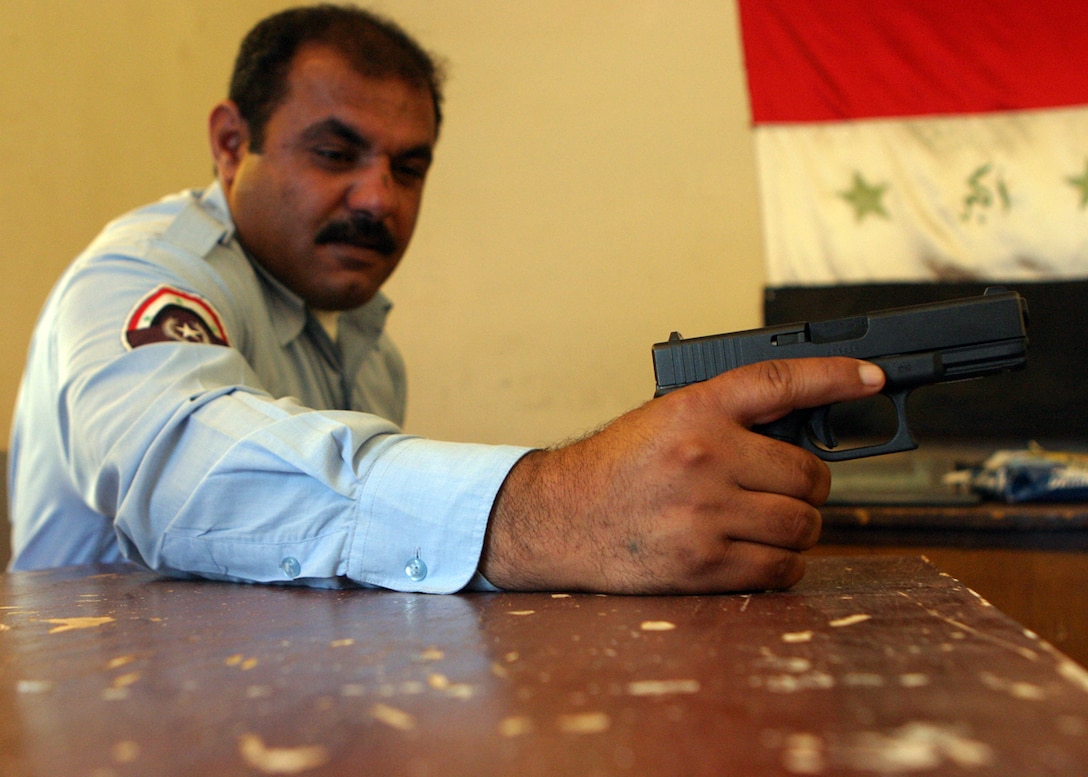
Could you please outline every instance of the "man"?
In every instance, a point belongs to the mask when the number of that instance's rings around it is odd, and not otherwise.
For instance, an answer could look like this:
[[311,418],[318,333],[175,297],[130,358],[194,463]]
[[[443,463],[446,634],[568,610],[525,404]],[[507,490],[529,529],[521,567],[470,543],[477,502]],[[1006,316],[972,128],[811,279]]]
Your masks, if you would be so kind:
[[815,543],[830,476],[821,461],[800,449],[749,431],[791,409],[859,398],[880,390],[884,376],[875,366],[841,358],[760,364],[654,400],[580,442],[554,450],[442,443],[402,434],[405,372],[398,352],[381,330],[390,305],[379,289],[403,256],[412,235],[441,122],[441,80],[434,62],[398,27],[361,10],[323,7],[284,11],[256,25],[241,46],[228,97],[210,112],[209,138],[218,178],[208,189],[181,193],[115,220],[76,261],[53,290],[34,334],[14,424],[10,482],[15,570],[126,558],[164,573],[249,581],[333,585],[349,583],[437,593],[485,587],[633,592],[716,591],[789,586],[804,572],[800,553]]

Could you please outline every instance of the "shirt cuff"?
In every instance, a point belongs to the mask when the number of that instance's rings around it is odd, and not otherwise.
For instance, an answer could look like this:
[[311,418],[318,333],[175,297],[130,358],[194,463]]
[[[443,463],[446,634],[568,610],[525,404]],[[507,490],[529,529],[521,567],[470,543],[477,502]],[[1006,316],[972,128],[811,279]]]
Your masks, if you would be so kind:
[[361,474],[363,487],[356,504],[356,532],[348,550],[348,577],[360,583],[401,591],[449,593],[464,589],[476,575],[488,521],[496,495],[513,465],[531,449],[520,447],[441,442],[396,434],[383,441],[390,448],[377,457],[369,471]]
[[478,570],[463,590],[469,592],[477,592],[496,593],[504,590],[495,586],[481,573]]

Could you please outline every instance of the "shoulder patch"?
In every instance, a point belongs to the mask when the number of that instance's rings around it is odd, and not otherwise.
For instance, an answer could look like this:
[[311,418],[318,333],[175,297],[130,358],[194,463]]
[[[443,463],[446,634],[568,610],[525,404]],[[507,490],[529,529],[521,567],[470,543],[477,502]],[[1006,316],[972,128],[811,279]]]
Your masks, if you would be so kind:
[[159,286],[138,302],[127,318],[122,338],[124,346],[129,350],[147,344],[161,342],[185,342],[229,346],[229,341],[219,315],[209,302],[200,296],[167,286]]

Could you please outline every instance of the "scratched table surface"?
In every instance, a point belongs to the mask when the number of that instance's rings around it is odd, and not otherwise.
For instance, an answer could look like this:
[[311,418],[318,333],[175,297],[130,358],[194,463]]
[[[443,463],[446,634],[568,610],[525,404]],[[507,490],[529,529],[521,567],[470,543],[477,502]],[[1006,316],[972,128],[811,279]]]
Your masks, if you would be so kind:
[[1088,672],[922,559],[905,557],[811,558],[806,579],[790,592],[724,596],[658,597],[528,594],[413,595],[365,590],[319,590],[168,580],[114,566],[0,575],[0,774],[78,777],[298,774],[331,775],[792,775],[885,774],[1088,775]]

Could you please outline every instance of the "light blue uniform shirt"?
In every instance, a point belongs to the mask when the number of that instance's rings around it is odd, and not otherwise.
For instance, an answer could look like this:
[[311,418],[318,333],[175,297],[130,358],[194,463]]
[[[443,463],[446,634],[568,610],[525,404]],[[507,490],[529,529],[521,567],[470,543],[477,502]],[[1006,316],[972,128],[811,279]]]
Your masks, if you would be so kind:
[[17,404],[10,453],[9,489],[15,570],[128,559],[160,572],[247,581],[338,585],[345,581],[400,590],[450,593],[473,581],[490,512],[498,488],[525,448],[437,442],[404,434],[405,378],[402,358],[382,329],[390,305],[383,295],[340,317],[338,343],[334,343],[299,299],[248,259],[238,244],[222,191],[217,184],[204,191],[183,192],[113,221],[65,273],[47,300],[33,337]]

